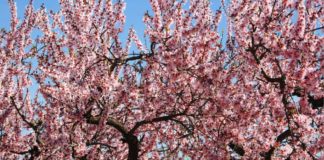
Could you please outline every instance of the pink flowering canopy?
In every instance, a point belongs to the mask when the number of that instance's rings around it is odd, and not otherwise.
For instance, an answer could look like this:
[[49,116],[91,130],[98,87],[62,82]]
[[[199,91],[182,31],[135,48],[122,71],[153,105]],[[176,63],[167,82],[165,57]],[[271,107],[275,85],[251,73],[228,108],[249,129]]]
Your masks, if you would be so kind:
[[[126,5],[124,1],[100,0],[59,0],[61,10],[56,13],[43,7],[35,11],[31,2],[26,8],[23,20],[18,20],[15,1],[9,0],[11,15],[10,30],[2,29],[0,33],[0,159],[130,159],[238,159],[319,159],[324,149],[324,114],[322,109],[324,100],[324,36],[324,0],[232,0],[228,4],[221,0],[222,7],[216,11],[210,10],[210,0],[148,0],[152,7],[153,14],[144,13],[143,20],[146,25],[145,34],[149,39],[149,48],[143,45],[133,28],[129,28],[127,41],[120,38],[126,18],[123,12]],[[225,37],[218,30],[222,15],[227,22]],[[36,29],[42,31],[42,36],[35,39],[31,39],[31,32]],[[39,86],[35,97],[31,97],[30,86],[35,84]],[[138,54],[129,50],[132,43],[138,48]],[[222,38],[227,39],[226,44],[222,44]],[[30,130],[29,134],[21,134],[26,130]],[[186,2],[190,5],[189,9],[185,9]],[[44,103],[40,102],[39,98],[44,98]]]

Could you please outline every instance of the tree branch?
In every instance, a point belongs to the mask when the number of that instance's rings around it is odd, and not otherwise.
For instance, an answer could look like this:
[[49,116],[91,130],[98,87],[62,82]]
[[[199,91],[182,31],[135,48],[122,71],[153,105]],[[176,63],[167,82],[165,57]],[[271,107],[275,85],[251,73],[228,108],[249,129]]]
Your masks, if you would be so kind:
[[311,30],[305,31],[305,33],[310,32],[316,31],[317,30],[324,29],[324,26],[317,28]]
[[[108,119],[107,117],[106,124],[111,126],[118,130],[126,139],[127,136],[129,131],[128,130],[122,123],[115,119],[111,117],[109,117]],[[95,116],[90,115],[87,113],[83,115],[87,120],[87,123],[92,124],[100,125],[99,124],[99,123],[101,119],[101,115]]]
[[[279,143],[281,142],[288,137],[291,136],[291,132],[289,129],[279,135],[277,138],[276,142],[280,142]],[[265,160],[271,160],[274,152],[276,148],[272,146],[269,150],[270,151],[263,153],[265,152],[261,153],[261,155],[265,157]]]
[[141,121],[136,123],[134,127],[129,131],[129,134],[133,134],[136,130],[137,129],[141,126],[146,124],[155,122],[166,121],[170,120],[175,117],[183,115],[185,115],[185,113],[181,113],[177,114],[166,116],[155,118],[154,118],[151,120],[147,120]]
[[[239,155],[242,156],[244,156],[245,152],[242,145],[236,144],[232,142],[231,141],[228,145],[229,147]],[[286,130],[286,131],[282,133],[277,137],[276,142],[281,142],[285,139],[291,135],[291,134],[290,130]],[[267,152],[260,153],[261,155],[265,157],[266,160],[270,158],[270,160],[271,160],[271,158],[275,149],[274,147],[270,147],[272,148]]]
[[[308,101],[311,105],[312,103],[312,109],[319,109],[319,108],[324,106],[324,97],[318,98],[320,99],[315,99],[314,96],[313,96],[309,94],[308,95]],[[297,87],[293,90],[295,91],[291,94],[298,97],[302,97],[303,96],[302,89],[298,87]]]
[[245,152],[242,145],[236,144],[235,144],[232,142],[231,141],[228,145],[231,149],[241,156],[244,156]]

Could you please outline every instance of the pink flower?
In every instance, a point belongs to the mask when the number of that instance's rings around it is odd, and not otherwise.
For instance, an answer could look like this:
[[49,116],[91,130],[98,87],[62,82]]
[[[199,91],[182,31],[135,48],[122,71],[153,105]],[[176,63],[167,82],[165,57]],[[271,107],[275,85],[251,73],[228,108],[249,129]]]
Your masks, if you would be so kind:
[[290,145],[284,145],[286,146],[281,146],[280,149],[280,155],[281,153],[284,157],[285,156],[291,153],[293,149]]
[[312,121],[310,118],[305,115],[297,115],[295,119],[296,122],[302,127],[307,128],[307,127]]

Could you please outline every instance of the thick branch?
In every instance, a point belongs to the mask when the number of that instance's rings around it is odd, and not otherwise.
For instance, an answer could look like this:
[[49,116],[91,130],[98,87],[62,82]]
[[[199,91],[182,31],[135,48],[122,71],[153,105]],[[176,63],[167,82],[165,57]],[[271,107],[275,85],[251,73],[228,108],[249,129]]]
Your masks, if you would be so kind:
[[[118,130],[124,137],[127,137],[129,131],[128,130],[122,123],[117,120],[113,118],[109,117],[108,119],[107,117],[106,124],[111,126]],[[87,118],[87,123],[91,124],[95,124],[98,125],[100,121],[101,117],[101,115],[95,116],[84,115],[85,118]]]
[[[246,50],[250,52],[251,52],[258,65],[261,65],[261,62],[256,53],[256,51],[257,51],[259,47],[263,47],[264,48],[269,52],[270,52],[270,50],[264,46],[260,43],[261,44],[253,44],[253,46],[252,47],[248,47],[250,48]],[[284,81],[284,78],[280,77],[281,78],[272,78],[268,75],[266,73],[262,67],[261,68],[261,72],[266,80],[269,82],[280,82]],[[254,39],[252,35],[252,39],[254,43]],[[264,55],[261,55],[261,59],[263,56]]]
[[[279,143],[281,142],[288,137],[291,136],[291,132],[290,130],[286,130],[286,131],[279,135],[277,138],[276,142],[280,142]],[[268,152],[262,153],[260,154],[265,157],[265,160],[271,160],[274,152],[276,148],[272,146],[269,150]]]
[[314,99],[314,97],[310,95],[308,95],[308,102],[312,104],[312,109],[318,109],[319,107],[323,107],[324,105],[324,97],[322,97],[319,99]]
[[[138,141],[137,137],[132,134],[141,126],[149,123],[165,121],[171,120],[173,118],[178,116],[185,115],[185,111],[184,113],[181,113],[162,117],[154,118],[151,120],[147,120],[141,121],[136,123],[134,127],[129,131],[126,126],[117,120],[111,117],[107,118],[106,120],[106,124],[111,126],[118,130],[122,134],[124,138],[122,139],[123,143],[127,143],[129,147],[129,149],[128,160],[137,160],[138,156],[140,142]],[[99,124],[101,119],[101,115],[93,116],[91,114],[91,108],[88,112],[83,115],[87,120],[86,122],[90,124],[94,124],[98,125]]]
[[141,121],[136,123],[134,127],[130,130],[129,134],[133,134],[136,130],[137,129],[141,126],[146,124],[155,122],[166,121],[170,120],[175,117],[183,115],[185,115],[184,113],[181,113],[177,114],[166,116],[155,118],[154,118],[151,120],[147,120]]
[[235,144],[232,142],[231,141],[228,145],[231,149],[241,156],[244,156],[245,152],[242,145]]
[[[232,142],[231,141],[228,145],[229,147],[239,155],[242,156],[244,156],[245,152],[242,145],[236,144]],[[290,130],[286,130],[286,131],[282,133],[277,137],[276,142],[281,142],[285,139],[291,135],[291,134]],[[269,159],[271,160],[271,158],[275,149],[274,147],[270,147],[272,148],[267,152],[260,153],[261,155],[265,157],[266,160]]]
[[18,154],[22,155],[27,154],[29,153],[31,157],[30,156],[30,160],[33,160],[35,155],[36,157],[40,156],[41,152],[37,146],[34,146],[33,148],[27,151],[19,152],[14,151],[10,151],[11,153]]
[[[311,105],[312,103],[312,109],[317,109],[324,106],[324,97],[318,98],[320,99],[315,99],[314,96],[313,96],[309,94],[308,95],[308,101]],[[293,90],[295,91],[291,94],[298,97],[302,97],[303,95],[302,89],[298,87],[297,87]]]
[[111,146],[107,144],[105,144],[98,142],[93,142],[89,143],[86,143],[87,146],[96,145],[100,145],[110,148],[116,149],[116,147]]

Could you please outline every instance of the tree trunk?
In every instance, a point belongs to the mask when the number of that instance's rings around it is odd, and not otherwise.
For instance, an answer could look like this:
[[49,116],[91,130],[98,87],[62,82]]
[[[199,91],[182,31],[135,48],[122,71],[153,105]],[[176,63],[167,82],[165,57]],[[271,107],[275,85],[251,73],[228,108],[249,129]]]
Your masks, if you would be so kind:
[[127,141],[129,148],[128,160],[136,160],[138,159],[139,147],[139,142],[136,136],[132,135],[130,135],[127,137]]

